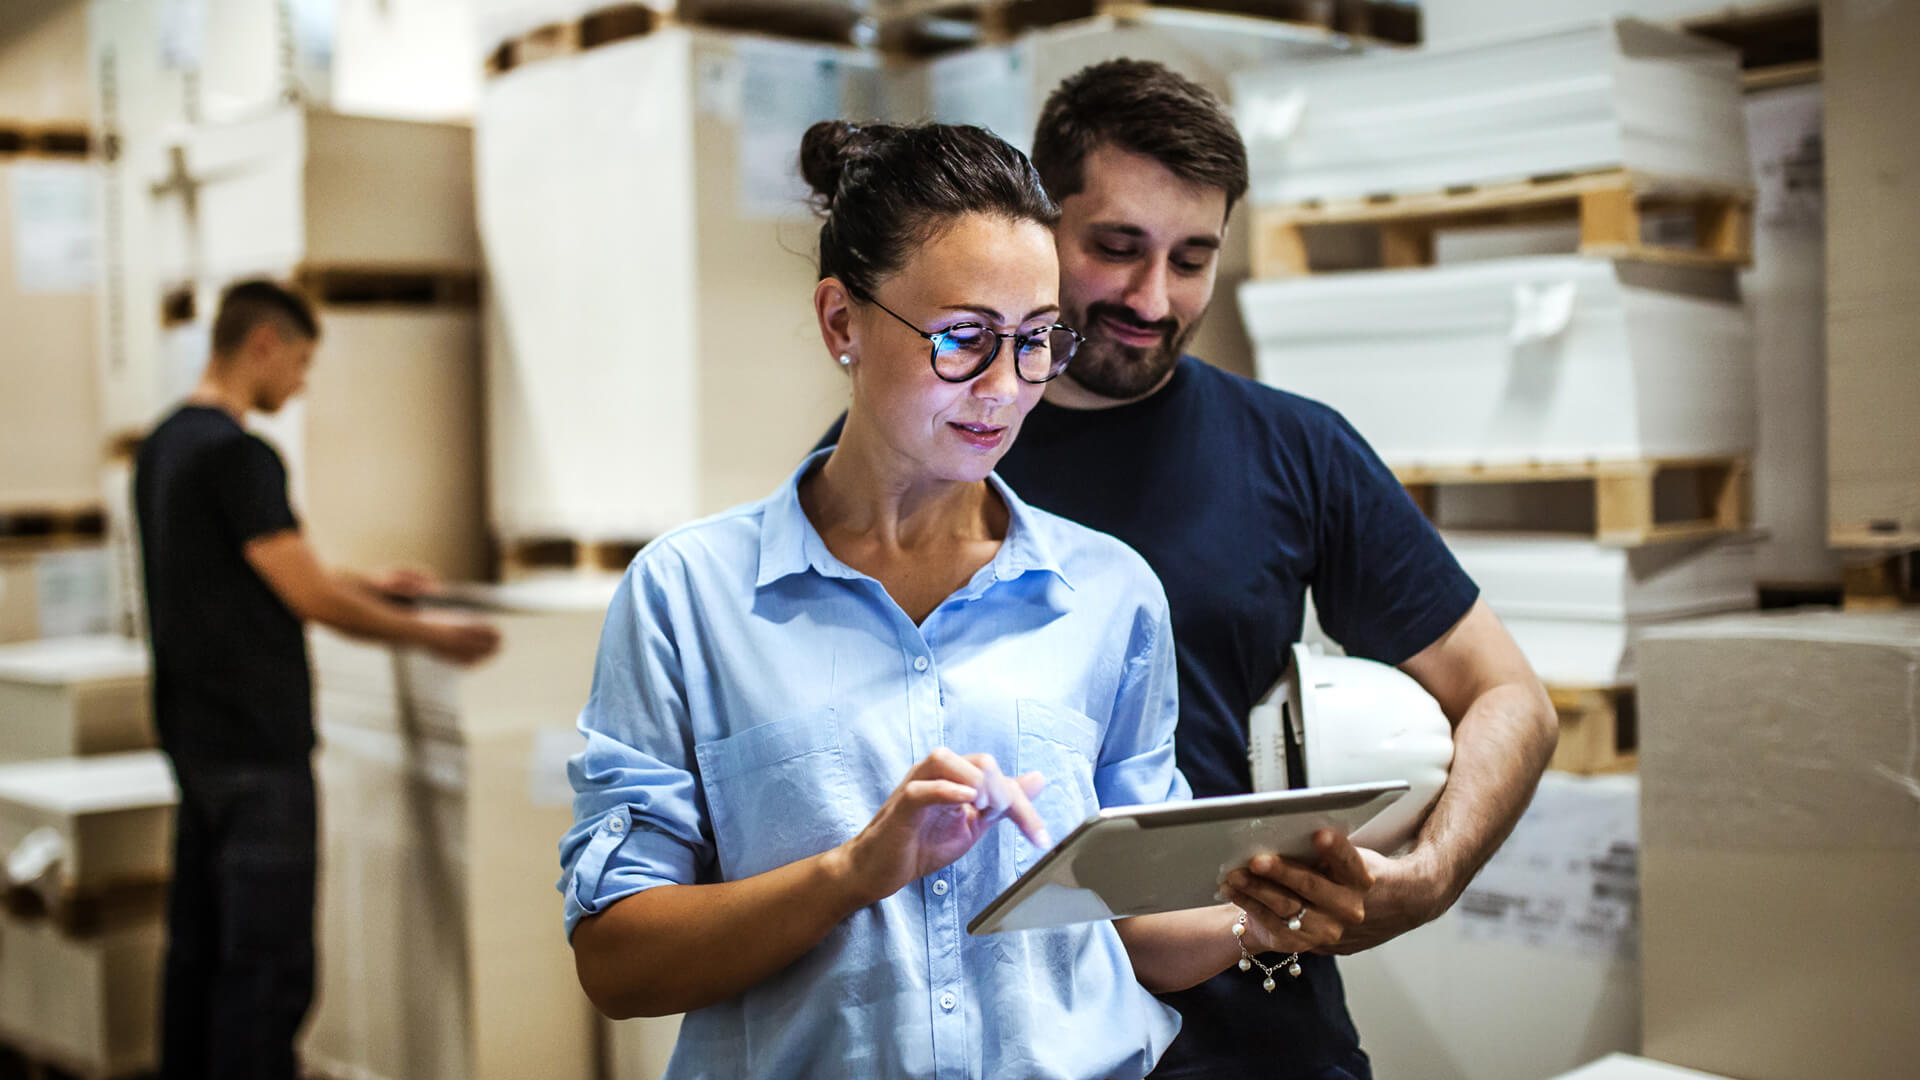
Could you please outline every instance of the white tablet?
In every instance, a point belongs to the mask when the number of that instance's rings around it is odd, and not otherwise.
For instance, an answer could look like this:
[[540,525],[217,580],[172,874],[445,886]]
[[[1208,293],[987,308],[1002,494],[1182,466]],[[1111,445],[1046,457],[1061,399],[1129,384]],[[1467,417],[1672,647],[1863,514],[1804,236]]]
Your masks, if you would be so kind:
[[1076,828],[973,919],[968,932],[979,935],[1212,906],[1223,877],[1262,853],[1311,860],[1314,833],[1325,828],[1348,836],[1407,792],[1407,782],[1393,781],[1101,809]]

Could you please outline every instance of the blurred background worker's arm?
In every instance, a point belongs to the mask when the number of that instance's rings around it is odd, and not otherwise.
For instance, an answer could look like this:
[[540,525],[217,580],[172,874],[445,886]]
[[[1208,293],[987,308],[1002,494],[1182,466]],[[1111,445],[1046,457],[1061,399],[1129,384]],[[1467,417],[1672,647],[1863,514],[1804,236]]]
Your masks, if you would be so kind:
[[431,579],[416,577],[402,584],[409,572],[396,572],[391,583],[343,572],[327,572],[298,530],[286,529],[255,538],[244,547],[247,561],[289,609],[303,620],[318,622],[350,636],[421,646],[450,661],[469,664],[489,657],[500,644],[497,630],[485,622],[447,615],[424,615],[382,598],[381,593],[423,594],[431,590]]

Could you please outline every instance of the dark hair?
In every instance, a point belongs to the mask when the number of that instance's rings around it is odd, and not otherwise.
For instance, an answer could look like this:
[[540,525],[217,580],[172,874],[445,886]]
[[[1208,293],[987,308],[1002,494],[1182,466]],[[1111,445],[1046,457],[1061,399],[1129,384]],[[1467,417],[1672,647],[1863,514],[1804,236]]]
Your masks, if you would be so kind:
[[1047,99],[1035,133],[1033,161],[1050,194],[1057,202],[1084,190],[1084,159],[1104,144],[1151,158],[1188,183],[1217,188],[1226,193],[1229,212],[1249,188],[1246,150],[1234,122],[1218,98],[1199,85],[1156,62],[1118,59],[1091,65],[1065,80]]
[[317,340],[319,336],[318,322],[311,306],[304,296],[290,288],[269,280],[257,279],[234,283],[223,292],[212,330],[212,350],[215,356],[228,356],[239,350],[254,329],[263,323],[274,325],[285,339]]
[[825,217],[819,235],[819,274],[840,279],[858,297],[869,300],[878,284],[906,262],[913,247],[925,242],[956,218],[972,212],[1052,226],[1060,214],[1026,155],[979,127],[931,124],[904,126],[823,121],[807,129],[800,151],[801,174],[814,191],[813,205]]

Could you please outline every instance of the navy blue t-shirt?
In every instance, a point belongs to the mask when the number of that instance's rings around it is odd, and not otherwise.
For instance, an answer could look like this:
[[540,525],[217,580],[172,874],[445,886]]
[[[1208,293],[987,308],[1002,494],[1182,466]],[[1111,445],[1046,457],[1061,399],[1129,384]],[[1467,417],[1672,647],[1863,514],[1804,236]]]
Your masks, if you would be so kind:
[[[1181,708],[1176,757],[1197,798],[1250,792],[1248,713],[1282,676],[1302,627],[1305,592],[1312,587],[1322,626],[1350,653],[1398,665],[1437,640],[1469,611],[1479,592],[1398,482],[1356,431],[1333,409],[1183,357],[1165,388],[1140,402],[1104,410],[1071,410],[1040,402],[996,471],[1029,503],[1118,537],[1144,556],[1166,587],[1174,624]],[[1261,975],[1232,969],[1195,988],[1162,997],[1183,1015],[1183,1030],[1153,1075],[1170,1078],[1306,1078],[1354,1060],[1358,1044],[1332,958],[1307,956],[1300,980],[1282,977],[1274,994],[1263,991]]]

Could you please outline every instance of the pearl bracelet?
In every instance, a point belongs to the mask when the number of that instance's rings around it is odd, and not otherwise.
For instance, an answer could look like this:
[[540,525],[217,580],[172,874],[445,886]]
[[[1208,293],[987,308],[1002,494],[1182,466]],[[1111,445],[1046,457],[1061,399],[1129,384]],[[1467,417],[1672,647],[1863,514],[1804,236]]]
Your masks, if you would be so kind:
[[1274,973],[1284,967],[1289,975],[1297,980],[1302,974],[1302,968],[1299,962],[1300,953],[1293,953],[1281,962],[1271,965],[1261,962],[1248,952],[1244,943],[1247,919],[1243,911],[1231,930],[1241,953],[1241,958],[1238,962],[1239,971],[1248,971],[1257,966],[1261,969],[1265,977],[1262,985],[1264,990],[1271,994],[1276,988],[1277,984],[1274,978]]

